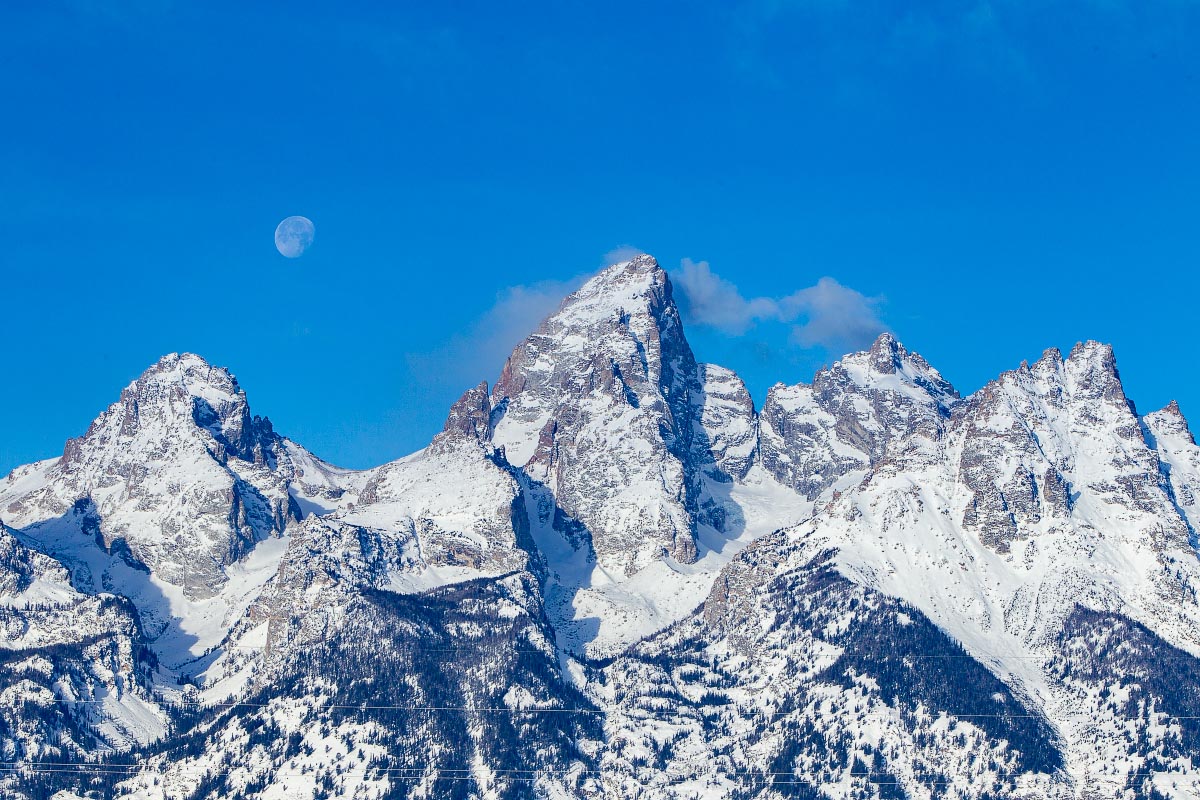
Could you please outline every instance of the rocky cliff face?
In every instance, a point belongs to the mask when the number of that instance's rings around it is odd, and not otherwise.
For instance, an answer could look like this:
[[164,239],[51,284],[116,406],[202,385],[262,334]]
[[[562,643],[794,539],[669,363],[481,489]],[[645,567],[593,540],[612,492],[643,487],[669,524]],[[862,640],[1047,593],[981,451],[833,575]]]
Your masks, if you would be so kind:
[[1172,501],[1186,522],[1192,542],[1196,546],[1200,520],[1200,453],[1187,422],[1177,404],[1173,401],[1163,409],[1146,416],[1143,420],[1143,427],[1147,443],[1158,454],[1159,468]]
[[603,271],[570,297],[510,356],[493,391],[492,441],[504,450],[505,458],[551,492],[562,516],[589,540],[598,564],[628,576],[665,554],[684,565],[697,559],[696,524],[708,520],[700,504],[702,471],[717,462],[714,444],[734,471],[746,469],[752,414],[745,391],[714,370],[708,424],[720,425],[729,417],[716,408],[725,394],[726,410],[734,406],[739,429],[731,442],[713,442],[722,433],[705,426],[706,385],[710,373],[701,371],[685,338],[667,275],[650,256],[641,256]]
[[452,407],[442,432],[421,452],[371,471],[355,507],[334,515],[337,520],[382,530],[411,532],[422,566],[466,567],[498,574],[525,567],[527,556],[517,545],[516,534],[522,523],[513,516],[522,512],[518,500],[518,483],[489,440],[491,405],[485,382],[464,394]]
[[[22,628],[37,630],[82,618],[80,640],[46,641],[21,638],[27,647],[93,647],[93,637],[104,635],[147,662],[157,662],[157,702],[177,701],[180,688],[206,674],[219,696],[235,690],[254,668],[247,663],[240,679],[230,682],[229,658],[214,659],[207,653],[243,625],[242,618],[276,567],[288,533],[306,513],[331,511],[355,498],[363,478],[324,464],[299,446],[277,435],[268,420],[251,414],[245,394],[229,372],[190,354],[171,354],[149,368],[79,438],[68,441],[62,456],[18,469],[0,482],[0,512],[35,567],[35,575],[15,575],[16,586],[31,584],[0,602],[21,605]],[[116,698],[110,715],[109,702],[79,706],[80,730],[99,741],[146,742],[162,734],[166,720],[158,710],[128,712]],[[115,633],[108,621],[119,611],[133,617]],[[112,723],[131,714],[142,721]]]
[[898,457],[901,449],[912,445],[914,438],[937,439],[958,394],[922,357],[908,352],[891,334],[882,334],[867,352],[847,356],[831,367],[818,372],[811,385],[786,386],[779,384],[770,390],[761,415],[760,454],[763,465],[778,479],[810,499],[815,499],[846,476],[858,475],[891,457]]
[[977,393],[962,411],[963,442],[959,464],[961,480],[970,492],[962,523],[977,532],[984,543],[1008,553],[1014,539],[1045,529],[1062,530],[1071,520],[1071,507],[1083,492],[1100,494],[1099,501],[1128,515],[1149,514],[1155,521],[1153,535],[1159,548],[1187,548],[1187,523],[1167,502],[1167,482],[1159,467],[1159,457],[1147,444],[1139,419],[1124,393],[1111,348],[1094,342],[1079,344],[1065,361],[1056,350],[1048,351],[1037,363],[1006,374]]
[[146,648],[136,611],[127,599],[110,596],[89,596],[73,589],[69,571],[56,560],[23,544],[15,533],[0,522],[0,758],[7,762],[39,760],[77,760],[111,748],[128,748],[165,734],[169,718],[153,688],[154,658]]
[[[253,415],[232,376],[194,356],[168,356],[145,373],[59,458],[20,468],[0,483],[0,754],[19,768],[0,776],[0,791],[41,798],[58,789],[136,800],[176,797],[712,797],[1185,798],[1200,791],[1200,614],[1197,539],[1200,451],[1177,404],[1141,417],[1126,396],[1111,348],[1091,341],[1019,366],[964,399],[928,362],[888,335],[816,374],[811,385],[774,386],[759,413],[735,373],[694,359],[663,271],[647,256],[597,274],[511,354],[496,385],[468,389],[427,449],[358,473],[326,465]],[[115,747],[133,767],[38,773],[34,761],[82,761]]]
[[92,423],[83,436],[68,442],[60,459],[44,468],[42,478],[28,494],[1,490],[5,518],[20,527],[62,517],[78,507],[86,507],[92,531],[103,548],[118,548],[165,581],[184,588],[189,597],[200,599],[218,594],[226,579],[224,568],[237,561],[259,541],[278,533],[300,516],[279,466],[289,458],[267,419],[251,416],[244,394],[227,370],[211,366],[197,355],[170,355],[163,358],[123,391],[119,400]]

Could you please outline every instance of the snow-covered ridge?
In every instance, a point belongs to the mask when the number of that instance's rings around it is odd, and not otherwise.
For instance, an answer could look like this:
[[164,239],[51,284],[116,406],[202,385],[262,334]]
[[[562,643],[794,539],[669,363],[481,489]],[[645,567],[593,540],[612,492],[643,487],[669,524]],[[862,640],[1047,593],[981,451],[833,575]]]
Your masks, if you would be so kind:
[[[321,702],[371,703],[362,685],[342,686],[312,662],[312,653],[331,652],[359,675],[386,674],[397,703],[529,706],[588,702],[601,727],[573,729],[575,768],[619,797],[653,784],[645,796],[725,796],[746,785],[711,771],[826,770],[850,797],[873,796],[853,764],[884,768],[912,796],[924,796],[923,769],[950,769],[948,753],[977,765],[950,778],[957,796],[1079,797],[1088,780],[1100,797],[1151,768],[1172,776],[1158,790],[1182,797],[1197,776],[1174,752],[1200,758],[1187,729],[1160,719],[1135,741],[1122,732],[1147,726],[1113,698],[1144,690],[1146,713],[1183,715],[1187,704],[1161,688],[1192,673],[1155,673],[1152,654],[1200,655],[1199,449],[1177,404],[1141,417],[1125,394],[1111,346],[1089,341],[1005,373],[967,398],[890,333],[796,386],[776,385],[759,411],[735,372],[695,360],[664,272],[650,256],[606,268],[574,294],[509,356],[495,385],[467,389],[428,448],[372,470],[350,471],[325,463],[254,414],[233,374],[192,354],[167,355],[130,385],[60,457],[18,468],[0,484],[0,657],[24,688],[0,691],[0,715],[17,714],[23,692],[40,697],[46,720],[0,741],[3,752],[90,753],[85,731],[118,748],[173,735],[168,703],[268,696],[272,708],[229,711],[229,732],[252,731],[265,719],[282,730],[321,729]],[[286,761],[319,772],[396,735],[396,714],[312,740],[327,750]],[[278,767],[249,733],[235,742],[216,724],[193,770],[230,760],[261,776]],[[545,665],[438,661],[470,641],[503,650],[521,625]],[[970,710],[938,689],[938,676],[990,687],[979,709],[1026,708],[1004,724],[971,721]],[[401,731],[412,752],[449,753],[480,732],[470,726],[444,742],[437,726]],[[898,672],[871,655],[889,646],[911,661],[934,646],[964,661]],[[499,782],[512,765],[479,744],[473,773]],[[54,715],[66,692],[99,706],[95,714]],[[586,785],[550,776],[544,795],[577,796]],[[193,792],[197,779],[163,761],[173,791]],[[1137,642],[1092,664],[1087,642]],[[504,686],[478,682],[500,672],[531,682]],[[545,730],[530,726],[521,734],[547,753]],[[654,783],[681,759],[689,778]],[[157,783],[141,780],[129,796],[152,797]],[[301,694],[284,703],[269,695],[275,685]],[[1018,740],[1050,751],[1018,753]],[[374,651],[372,638],[405,645]],[[62,622],[78,618],[82,637]]]

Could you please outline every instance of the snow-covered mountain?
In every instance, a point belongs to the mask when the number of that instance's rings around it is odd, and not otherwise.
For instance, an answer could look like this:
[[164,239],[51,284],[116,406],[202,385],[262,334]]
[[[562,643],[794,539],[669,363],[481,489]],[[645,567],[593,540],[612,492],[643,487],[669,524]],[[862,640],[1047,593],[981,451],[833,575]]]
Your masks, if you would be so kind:
[[[504,449],[506,460],[549,491],[556,505],[563,534],[585,542],[601,567],[627,577],[666,555],[683,565],[698,560],[697,525],[717,522],[701,503],[703,467],[716,461],[707,442],[721,431],[709,432],[704,425],[705,380],[685,338],[666,274],[649,258],[641,257],[606,270],[564,301],[562,308],[512,352],[493,391],[492,441]],[[752,426],[753,407],[746,403],[741,414],[708,418],[718,425]]]
[[1200,796],[1200,451],[1177,404],[1143,417],[1125,394],[1111,347],[1090,341],[1004,374],[967,398],[891,335],[817,373],[811,385],[774,386],[759,413],[737,374],[694,358],[665,271],[642,255],[598,273],[513,351],[494,386],[468,389],[425,450],[366,472],[326,464],[255,416],[232,374],[193,355],[168,355],[146,372],[58,458],[19,468],[0,482],[0,787],[15,797],[215,798],[442,797],[1182,798]]

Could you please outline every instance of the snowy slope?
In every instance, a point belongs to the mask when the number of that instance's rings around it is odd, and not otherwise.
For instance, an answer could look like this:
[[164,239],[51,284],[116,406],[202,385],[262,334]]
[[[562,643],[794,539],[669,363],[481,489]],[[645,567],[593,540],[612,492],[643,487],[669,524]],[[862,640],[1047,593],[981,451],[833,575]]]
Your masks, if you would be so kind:
[[752,472],[758,439],[757,415],[742,380],[725,368],[697,363],[685,338],[667,275],[652,257],[641,256],[605,269],[570,297],[510,356],[492,393],[491,439],[521,482],[530,536],[543,559],[543,591],[562,646],[575,653],[609,655],[687,615],[704,599],[718,571],[743,544],[764,532],[807,516],[811,508],[761,470]]
[[[1200,565],[1159,464],[1122,389],[1110,347],[1085,342],[1065,361],[1053,350],[1037,363],[1007,374],[952,409],[943,434],[930,436],[914,431],[852,491],[844,492],[803,525],[780,534],[773,557],[780,560],[756,585],[834,551],[839,572],[861,586],[906,601],[948,633],[1034,707],[1043,707],[1063,739],[1071,776],[1110,791],[1125,783],[1144,757],[1172,739],[1168,730],[1151,731],[1143,750],[1121,748],[1119,765],[1111,763],[1125,728],[1097,726],[1103,684],[1088,696],[1061,675],[1063,632],[1080,607],[1145,625],[1154,641],[1197,653],[1200,612],[1194,589],[1200,581]],[[1160,445],[1183,464],[1196,454],[1179,428]],[[1108,677],[1116,686],[1125,681],[1118,672]],[[1176,766],[1183,777],[1192,774],[1192,767]]]
[[1147,443],[1157,452],[1161,471],[1167,482],[1167,488],[1174,503],[1188,525],[1192,542],[1196,543],[1200,522],[1200,453],[1187,422],[1174,400],[1168,406],[1143,418],[1143,425]]
[[492,393],[496,414],[492,439],[511,463],[551,491],[558,508],[587,538],[599,564],[610,571],[631,574],[666,554],[684,564],[696,559],[698,473],[691,459],[693,396],[700,393],[696,362],[685,340],[665,272],[647,256],[606,269],[565,300],[560,310],[513,351]]
[[759,414],[737,374],[693,358],[664,272],[647,256],[598,273],[513,351],[495,385],[468,389],[428,448],[366,472],[329,466],[252,414],[233,376],[193,355],[163,357],[59,457],[17,469],[0,483],[0,748],[23,769],[0,780],[0,790],[32,796],[96,789],[74,774],[30,772],[33,759],[69,761],[131,747],[132,773],[107,777],[116,797],[294,797],[999,798],[1194,797],[1200,782],[1199,449],[1177,404],[1141,417],[1125,393],[1111,348],[1091,341],[1020,366],[963,399],[935,368],[890,335],[818,372],[811,385],[774,386]]
[[[351,500],[365,477],[326,465],[299,446],[276,435],[267,419],[251,415],[244,393],[230,373],[190,354],[163,357],[121,393],[119,400],[97,418],[82,437],[68,441],[62,456],[17,469],[0,482],[0,510],[13,540],[30,553],[39,572],[26,588],[5,587],[0,605],[25,607],[38,602],[65,610],[36,623],[31,612],[25,613],[25,637],[8,645],[20,649],[45,646],[54,619],[84,612],[86,597],[120,596],[137,616],[136,635],[122,646],[148,647],[158,661],[155,691],[169,699],[175,696],[180,679],[193,679],[211,666],[208,653],[226,638],[277,570],[289,529],[320,502],[333,509]],[[134,737],[146,742],[165,731],[161,718]],[[93,715],[103,728],[105,710]]]
[[89,597],[71,587],[69,572],[58,562],[25,546],[0,522],[0,720],[0,760],[43,758],[75,759],[108,748],[126,748],[152,740],[167,731],[169,717],[150,689],[154,663],[141,648],[142,637],[136,613],[128,602],[111,596]]

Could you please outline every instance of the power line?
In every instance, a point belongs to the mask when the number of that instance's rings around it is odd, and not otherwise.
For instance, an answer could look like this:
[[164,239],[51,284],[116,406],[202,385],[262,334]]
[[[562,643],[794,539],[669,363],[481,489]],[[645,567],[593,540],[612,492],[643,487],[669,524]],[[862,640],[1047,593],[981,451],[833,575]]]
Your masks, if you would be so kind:
[[[585,768],[504,769],[485,769],[490,776],[500,776],[513,781],[532,782],[542,777],[609,778],[615,783],[630,780],[649,786],[675,785],[705,780],[759,778],[776,785],[810,784],[812,780],[840,780],[846,778],[858,778],[875,785],[954,785],[971,779],[947,780],[930,780],[928,774],[914,774],[909,781],[898,780],[894,770],[879,770],[842,772],[834,769],[815,771],[718,771],[688,775],[671,775],[664,781],[644,780],[632,775]],[[248,768],[215,770],[198,767],[171,769],[149,764],[127,765],[107,765],[84,762],[0,762],[0,773],[19,774],[82,774],[122,776],[131,778],[146,774],[214,777],[218,775],[228,776],[238,772],[252,773]],[[327,764],[304,770],[265,770],[259,774],[273,777],[310,777],[325,771],[340,775],[379,775],[390,779],[420,781],[466,781],[480,783],[486,778],[467,768],[438,768],[432,775],[426,768],[376,767],[339,769]],[[1111,781],[1174,775],[1186,778],[1189,773],[1164,771],[1154,772],[1133,772],[1086,776],[1093,779]],[[891,778],[889,781],[871,780],[875,776]],[[1031,773],[1050,775],[1055,773]]]
[[[547,650],[533,649],[518,649],[514,650],[500,647],[485,647],[427,648],[421,647],[419,648],[406,648],[397,652],[401,654],[428,653],[498,653],[533,654],[552,655]],[[230,645],[220,646],[195,657],[197,659],[210,655],[218,650],[227,650],[231,649],[256,651],[266,649],[267,644],[261,645]],[[333,641],[328,639],[324,639],[311,642],[304,642],[304,644],[315,644]]]
[[[202,709],[235,708],[301,708],[315,711],[328,710],[349,710],[354,711],[387,710],[439,713],[554,713],[602,716],[612,715],[646,719],[664,716],[670,712],[660,709],[645,708],[625,709],[621,708],[595,709],[537,706],[533,707],[515,708],[504,706],[422,706],[391,704],[308,704],[294,700],[286,702],[258,702],[236,701],[206,703],[199,701],[184,700],[167,704],[174,707]],[[1047,715],[1028,713],[992,713],[988,714],[956,713],[942,710],[936,713],[926,712],[931,718],[978,719],[1048,719]],[[795,713],[801,709],[784,710],[749,709],[739,708],[746,717],[777,717]],[[67,705],[103,705],[113,699],[74,700],[57,697],[46,701]],[[1200,715],[1167,715],[1161,712],[1148,712],[1163,721],[1178,720],[1199,720]],[[730,708],[734,704],[682,705],[685,710],[717,710]],[[639,700],[660,700],[678,703],[677,699],[657,696],[642,696]],[[677,708],[671,713],[678,714],[681,709]],[[26,696],[37,697],[30,692]]]
[[[608,713],[601,710],[555,707],[535,707],[519,708],[480,706],[419,706],[372,704],[327,704],[311,705],[294,701],[289,703],[253,702],[236,701],[205,703],[198,701],[184,701],[167,704],[177,707],[214,708],[267,708],[287,706],[318,710],[403,710],[416,712],[521,713],[535,713],[546,712],[592,714],[598,715]],[[49,702],[71,705],[104,705],[110,699],[81,700],[73,700],[62,698],[52,698]]]

